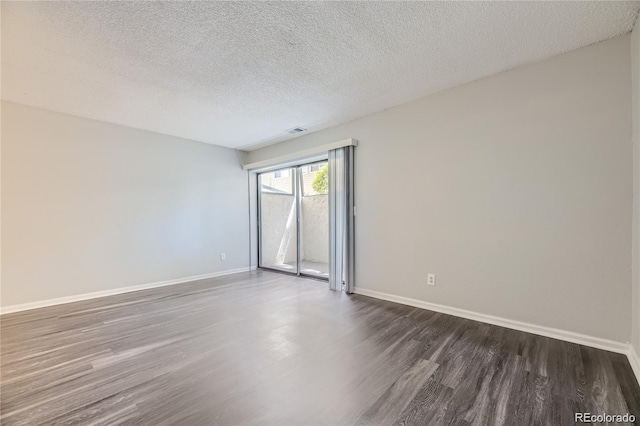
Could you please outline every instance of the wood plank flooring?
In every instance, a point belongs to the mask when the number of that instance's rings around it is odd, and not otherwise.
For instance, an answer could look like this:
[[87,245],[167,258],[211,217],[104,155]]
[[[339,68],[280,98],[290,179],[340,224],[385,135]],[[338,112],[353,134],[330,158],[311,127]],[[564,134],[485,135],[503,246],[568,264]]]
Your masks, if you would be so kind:
[[298,425],[428,425],[450,424],[465,425],[574,425],[573,412],[620,414],[631,412],[640,418],[640,390],[625,356],[464,319],[356,295],[349,296],[327,290],[326,283],[262,271],[257,271],[1,316],[1,424],[6,425],[177,425]]

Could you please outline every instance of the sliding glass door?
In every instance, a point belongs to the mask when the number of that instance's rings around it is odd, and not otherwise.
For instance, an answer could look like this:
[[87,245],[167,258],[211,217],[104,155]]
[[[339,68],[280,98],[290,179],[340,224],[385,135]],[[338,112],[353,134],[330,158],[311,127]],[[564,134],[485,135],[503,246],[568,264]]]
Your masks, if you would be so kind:
[[263,173],[258,175],[259,200],[259,231],[260,236],[259,255],[259,266],[262,267],[297,273],[298,269],[298,242],[297,169],[294,167],[270,172]]
[[328,189],[328,161],[322,161],[258,174],[259,244],[259,267],[321,278],[328,278],[329,239]]

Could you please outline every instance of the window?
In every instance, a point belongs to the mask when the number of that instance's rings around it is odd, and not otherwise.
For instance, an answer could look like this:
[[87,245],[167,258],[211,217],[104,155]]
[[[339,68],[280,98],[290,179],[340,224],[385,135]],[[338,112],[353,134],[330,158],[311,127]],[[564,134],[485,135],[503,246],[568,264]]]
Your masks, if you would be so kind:
[[290,170],[286,169],[286,170],[275,171],[274,174],[274,178],[285,178],[290,176]]

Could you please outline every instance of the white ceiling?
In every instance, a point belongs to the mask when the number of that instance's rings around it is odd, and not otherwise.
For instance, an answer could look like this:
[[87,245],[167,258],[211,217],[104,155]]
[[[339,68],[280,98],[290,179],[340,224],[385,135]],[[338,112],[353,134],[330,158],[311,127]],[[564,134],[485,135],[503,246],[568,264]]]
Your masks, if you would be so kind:
[[376,3],[365,2],[2,2],[2,99],[71,114],[235,148],[251,149],[294,137],[285,131],[299,125],[312,131],[338,124],[438,91],[537,60],[601,41],[631,30],[640,6],[640,2],[509,2],[505,3],[465,2]]

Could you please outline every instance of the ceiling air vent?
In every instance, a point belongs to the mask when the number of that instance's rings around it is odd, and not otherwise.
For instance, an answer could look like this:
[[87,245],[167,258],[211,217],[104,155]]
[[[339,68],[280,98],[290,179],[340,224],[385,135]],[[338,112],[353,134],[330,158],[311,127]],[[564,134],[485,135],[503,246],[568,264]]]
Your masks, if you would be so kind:
[[288,133],[293,134],[299,133],[304,131],[307,130],[307,129],[299,127],[293,127],[295,128],[288,129]]

